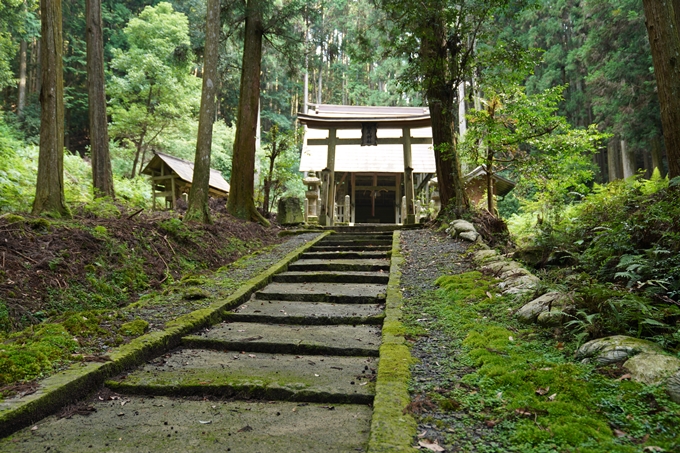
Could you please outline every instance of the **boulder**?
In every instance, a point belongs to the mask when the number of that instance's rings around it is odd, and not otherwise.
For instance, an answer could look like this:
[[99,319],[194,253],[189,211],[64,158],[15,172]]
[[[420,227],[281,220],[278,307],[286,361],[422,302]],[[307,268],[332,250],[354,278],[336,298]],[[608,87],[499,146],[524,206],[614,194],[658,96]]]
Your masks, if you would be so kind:
[[529,302],[519,309],[516,313],[517,318],[522,322],[529,323],[536,321],[539,315],[550,310],[552,305],[566,297],[565,295],[559,292],[549,292]]
[[468,232],[472,232],[477,233],[477,232],[473,224],[465,220],[459,219],[458,220],[454,220],[451,225],[451,226],[457,233]]
[[651,352],[642,352],[630,358],[624,363],[623,367],[630,373],[633,380],[649,385],[654,385],[659,383],[680,370],[680,359],[668,355]]
[[487,272],[495,274],[500,275],[506,272],[512,271],[516,271],[524,268],[518,262],[512,261],[502,260],[490,262],[481,267],[480,270],[483,272]]
[[666,390],[670,397],[672,401],[680,404],[680,371],[677,371],[666,380]]
[[477,263],[481,263],[486,261],[490,261],[499,259],[499,254],[494,250],[480,250],[473,253],[472,257],[473,261]]
[[300,199],[295,197],[281,197],[278,202],[278,207],[277,220],[280,225],[294,225],[304,223],[304,219],[302,205]]
[[473,231],[462,231],[464,232],[460,232],[458,236],[462,239],[466,240],[470,242],[475,242],[479,239],[480,235],[477,232]]
[[520,275],[520,276],[511,278],[502,282],[498,285],[501,290],[503,295],[525,294],[533,291],[540,282],[540,279],[532,275]]
[[607,337],[601,338],[587,342],[576,351],[575,358],[582,361],[584,363],[588,363],[592,360],[599,365],[605,365],[625,360],[640,353],[657,353],[661,352],[661,347],[654,343],[649,341],[621,335]]
[[531,266],[535,267],[539,267],[544,264],[548,257],[549,253],[545,248],[539,247],[527,247],[517,251],[513,253],[513,258],[523,262]]

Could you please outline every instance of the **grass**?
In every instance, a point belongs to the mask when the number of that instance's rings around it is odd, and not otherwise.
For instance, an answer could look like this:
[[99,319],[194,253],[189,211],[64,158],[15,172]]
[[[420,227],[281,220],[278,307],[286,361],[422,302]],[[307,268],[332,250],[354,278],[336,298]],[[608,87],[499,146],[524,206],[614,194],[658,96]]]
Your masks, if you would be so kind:
[[[495,294],[494,281],[476,271],[438,278],[439,290],[421,295],[411,308],[406,322],[411,337],[426,333],[416,319],[426,314],[435,320],[429,327],[442,331],[452,339],[451,349],[458,353],[449,360],[440,362],[453,375],[461,376],[461,380],[444,389],[435,384],[425,387],[427,394],[443,413],[464,413],[466,421],[451,428],[450,442],[457,442],[462,451],[581,452],[639,452],[645,446],[662,447],[666,452],[680,449],[678,421],[680,406],[670,401],[662,389],[625,380],[611,379],[598,372],[593,366],[574,362],[571,353],[575,346],[556,341],[550,333],[518,324],[511,316],[517,304],[513,299]],[[459,443],[472,431],[482,426],[487,434],[483,442]]]

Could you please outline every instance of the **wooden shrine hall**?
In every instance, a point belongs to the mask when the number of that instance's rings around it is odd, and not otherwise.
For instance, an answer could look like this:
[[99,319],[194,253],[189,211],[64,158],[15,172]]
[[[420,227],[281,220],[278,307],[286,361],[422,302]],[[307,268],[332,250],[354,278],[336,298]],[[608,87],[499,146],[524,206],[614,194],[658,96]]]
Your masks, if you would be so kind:
[[436,171],[429,109],[425,107],[381,107],[318,105],[313,112],[298,115],[298,119],[306,127],[299,170],[308,173],[304,181],[307,186],[307,217],[329,226],[339,222],[347,224],[372,223],[412,224],[416,222],[416,188],[425,186]]

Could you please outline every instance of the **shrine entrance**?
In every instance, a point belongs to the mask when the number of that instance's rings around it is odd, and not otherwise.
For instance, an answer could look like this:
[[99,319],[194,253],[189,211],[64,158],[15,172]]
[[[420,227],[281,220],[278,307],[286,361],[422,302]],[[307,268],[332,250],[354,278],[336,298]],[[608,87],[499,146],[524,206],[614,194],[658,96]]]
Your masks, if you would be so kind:
[[397,175],[381,174],[371,174],[359,173],[354,175],[355,211],[355,223],[397,223],[397,218],[399,214],[399,203],[400,197],[397,196],[399,189],[397,182]]

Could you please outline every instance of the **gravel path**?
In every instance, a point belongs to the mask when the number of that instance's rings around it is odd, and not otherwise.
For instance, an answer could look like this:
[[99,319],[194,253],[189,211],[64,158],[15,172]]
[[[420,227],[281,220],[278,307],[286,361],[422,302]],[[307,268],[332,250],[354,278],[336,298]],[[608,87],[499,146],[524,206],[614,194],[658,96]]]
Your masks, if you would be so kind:
[[[419,361],[412,367],[411,395],[412,401],[410,408],[418,424],[418,439],[414,439],[414,446],[418,447],[420,439],[434,442],[450,451],[459,451],[452,443],[452,437],[461,435],[459,430],[466,424],[463,419],[466,414],[453,411],[442,411],[439,407],[428,400],[426,393],[436,391],[450,389],[458,383],[461,376],[451,372],[452,367],[447,365],[456,359],[455,340],[444,333],[431,327],[432,321],[431,314],[420,313],[418,299],[436,288],[434,282],[439,276],[457,274],[471,270],[468,261],[464,256],[469,244],[455,241],[446,234],[427,229],[416,231],[402,231],[402,249],[406,260],[402,269],[401,285],[405,302],[406,323],[416,323],[425,328],[428,334],[412,339],[411,355]],[[469,426],[462,437],[478,438],[474,426]],[[464,368],[454,367],[464,372]]]

